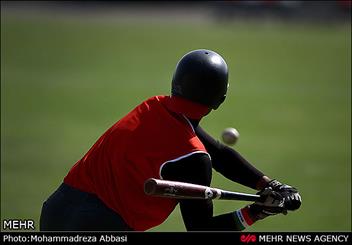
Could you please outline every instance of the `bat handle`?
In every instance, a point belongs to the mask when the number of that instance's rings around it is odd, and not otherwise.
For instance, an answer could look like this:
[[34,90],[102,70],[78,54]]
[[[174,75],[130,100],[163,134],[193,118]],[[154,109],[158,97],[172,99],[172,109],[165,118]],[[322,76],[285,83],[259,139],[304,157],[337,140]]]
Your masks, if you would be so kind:
[[221,191],[221,194],[220,199],[232,200],[253,201],[257,201],[261,198],[260,195],[249,194],[243,193],[232,192],[226,191]]

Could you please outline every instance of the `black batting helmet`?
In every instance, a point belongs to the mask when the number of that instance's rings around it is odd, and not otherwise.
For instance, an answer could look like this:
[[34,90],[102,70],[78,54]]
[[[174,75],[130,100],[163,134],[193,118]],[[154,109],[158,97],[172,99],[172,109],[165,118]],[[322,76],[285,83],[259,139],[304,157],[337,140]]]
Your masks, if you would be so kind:
[[226,63],[222,57],[214,51],[201,49],[190,52],[184,55],[178,63],[173,77],[171,94],[173,95],[182,97],[207,106],[213,109],[217,109],[221,103],[225,100],[228,86],[228,68]]

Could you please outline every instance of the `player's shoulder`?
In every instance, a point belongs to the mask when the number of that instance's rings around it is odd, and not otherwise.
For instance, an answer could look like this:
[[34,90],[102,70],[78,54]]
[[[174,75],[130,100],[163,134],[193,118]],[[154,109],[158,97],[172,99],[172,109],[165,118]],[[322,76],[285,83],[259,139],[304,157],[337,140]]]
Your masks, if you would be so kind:
[[188,140],[192,139],[195,140],[196,136],[195,131],[190,121],[183,115],[179,113],[174,112],[168,108],[168,103],[169,105],[171,99],[170,96],[161,95],[157,95],[147,99],[138,107],[137,112],[141,121],[143,124],[143,126],[149,128],[150,131],[155,131],[163,132],[170,137],[177,141],[177,140],[184,141],[185,137]]

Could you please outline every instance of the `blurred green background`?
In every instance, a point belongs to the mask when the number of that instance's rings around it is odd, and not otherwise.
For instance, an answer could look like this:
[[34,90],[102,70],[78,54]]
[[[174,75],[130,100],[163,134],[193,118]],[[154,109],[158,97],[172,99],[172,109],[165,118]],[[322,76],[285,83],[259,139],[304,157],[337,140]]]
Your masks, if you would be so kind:
[[[266,22],[222,22],[104,21],[97,21],[81,18],[26,17],[2,13],[1,26],[1,219],[14,218],[35,219],[37,228],[42,203],[59,185],[70,168],[92,145],[104,131],[143,100],[154,95],[169,93],[172,74],[177,61],[185,53],[193,49],[206,48],[219,52],[227,61],[230,71],[230,89],[227,99],[221,108],[203,119],[202,126],[217,139],[224,127],[236,127],[242,136],[235,148],[251,162],[269,176],[297,187],[301,192],[303,204],[300,210],[286,216],[280,215],[258,222],[248,231],[351,231],[351,47],[350,24],[325,25]],[[151,231],[186,231],[177,208],[164,223]],[[226,189],[254,193],[254,191],[227,180],[215,171],[212,186]],[[215,201],[215,214],[232,211],[244,206],[245,202]]]

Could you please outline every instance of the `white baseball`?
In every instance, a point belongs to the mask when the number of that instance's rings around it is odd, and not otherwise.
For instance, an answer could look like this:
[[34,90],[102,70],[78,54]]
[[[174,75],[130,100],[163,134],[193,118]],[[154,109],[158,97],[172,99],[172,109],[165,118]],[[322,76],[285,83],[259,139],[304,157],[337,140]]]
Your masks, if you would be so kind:
[[225,144],[229,145],[233,145],[237,142],[240,135],[238,131],[234,128],[227,128],[223,130],[222,135],[222,139]]

